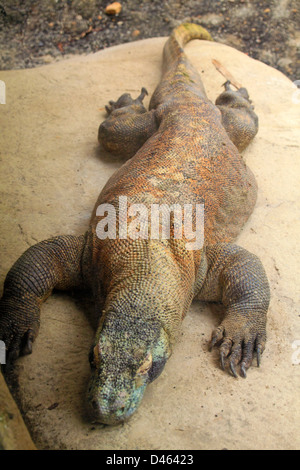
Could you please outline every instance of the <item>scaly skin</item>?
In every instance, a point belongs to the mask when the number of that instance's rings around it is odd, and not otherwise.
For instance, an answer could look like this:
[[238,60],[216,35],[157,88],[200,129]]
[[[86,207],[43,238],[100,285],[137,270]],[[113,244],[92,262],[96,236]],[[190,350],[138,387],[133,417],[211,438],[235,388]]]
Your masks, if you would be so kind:
[[[224,321],[213,333],[211,345],[219,345],[221,366],[228,364],[234,377],[239,363],[241,376],[245,376],[256,350],[258,362],[266,341],[266,316],[269,303],[269,286],[263,267],[257,257],[232,243],[254,208],[257,190],[254,177],[238,152],[245,148],[257,132],[258,122],[245,88],[233,92],[228,82],[214,106],[207,98],[199,74],[188,61],[183,51],[184,44],[193,38],[212,40],[206,30],[196,25],[184,24],[174,30],[164,49],[164,69],[162,79],[151,99],[149,112],[141,103],[147,91],[143,88],[140,96],[134,100],[127,93],[106,107],[109,117],[99,127],[99,140],[105,149],[128,158],[127,162],[111,177],[98,198],[87,233],[81,237],[57,237],[29,248],[8,273],[1,302],[0,336],[6,343],[11,361],[20,354],[30,352],[38,330],[40,305],[54,288],[66,288],[84,285],[92,289],[99,318],[99,324],[90,354],[92,373],[88,391],[88,407],[93,420],[108,424],[116,424],[129,418],[139,405],[147,384],[159,375],[171,353],[182,321],[193,299],[223,302],[225,309]],[[187,234],[181,240],[175,237],[174,216],[169,239],[123,237],[99,239],[97,228],[104,215],[99,215],[97,208],[104,203],[115,206],[118,223],[121,216],[118,207],[120,196],[126,196],[129,204],[142,204],[150,210],[151,204],[205,204],[204,246],[195,250],[187,249]],[[134,214],[129,214],[127,222],[131,224]]]

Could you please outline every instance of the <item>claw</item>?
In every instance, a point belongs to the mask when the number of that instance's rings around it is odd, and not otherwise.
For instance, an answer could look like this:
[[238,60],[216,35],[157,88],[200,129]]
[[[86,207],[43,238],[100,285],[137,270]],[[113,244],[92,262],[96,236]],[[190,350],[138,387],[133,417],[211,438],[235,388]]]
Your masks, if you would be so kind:
[[241,371],[241,375],[244,379],[245,378],[247,377],[245,364],[242,364],[240,369]]
[[259,345],[257,348],[257,367],[260,367],[261,359],[262,347]]
[[221,352],[220,355],[220,359],[221,367],[224,372],[225,368],[225,353]]
[[212,333],[211,343],[210,341],[209,351],[211,351],[213,348],[223,337],[224,328],[220,326]]
[[30,339],[28,339],[25,346],[23,347],[22,352],[23,355],[28,355],[32,353],[32,343]]
[[34,340],[34,336],[33,331],[32,329],[29,329],[26,334],[25,334],[23,343],[24,345],[22,348],[22,354],[24,355],[28,355],[32,353],[32,344]]
[[238,376],[236,372],[234,363],[231,361],[230,364],[230,369],[232,373],[235,378],[238,378]]
[[148,96],[148,90],[147,92],[146,88],[143,87],[141,90],[141,92],[138,98],[137,99],[137,100],[142,101],[143,101],[144,98],[147,94]]
[[231,90],[231,82],[232,81],[228,80],[221,86],[225,86],[224,87],[226,91]]
[[217,337],[213,337],[211,340],[210,344],[209,345],[209,351],[211,352],[213,348],[216,344],[217,342]]

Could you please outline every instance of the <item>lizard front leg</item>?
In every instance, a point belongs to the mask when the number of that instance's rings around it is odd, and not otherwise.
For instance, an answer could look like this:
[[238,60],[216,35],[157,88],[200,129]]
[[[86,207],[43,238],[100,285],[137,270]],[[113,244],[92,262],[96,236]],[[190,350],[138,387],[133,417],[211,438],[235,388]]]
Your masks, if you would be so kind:
[[116,102],[110,101],[108,106],[106,106],[106,110],[109,116],[100,126],[98,132],[98,141],[103,145],[104,149],[113,154],[122,156],[127,159],[132,157],[139,149],[158,128],[155,110],[147,111],[142,102],[147,92],[145,88],[142,88],[141,93],[137,99],[133,100],[128,93],[123,94]]
[[81,264],[81,259],[85,244],[85,236],[60,236],[41,242],[31,247],[17,260],[8,273],[5,280],[3,296],[0,302],[0,338],[6,345],[8,363],[12,363],[20,354],[29,354],[32,350],[32,343],[37,335],[40,321],[40,309],[42,304],[48,297],[54,288],[64,290],[79,286],[83,284]]
[[219,243],[214,245],[207,246],[198,274],[199,289],[196,295],[197,299],[208,301],[221,301],[225,308],[225,317],[221,324],[212,334],[211,348],[220,343],[220,353],[221,367],[225,369],[225,360],[228,359],[231,372],[237,377],[236,368],[239,362],[242,376],[246,377],[246,371],[251,365],[254,353],[256,350],[258,366],[260,362],[260,356],[264,350],[266,339],[266,322],[270,296],[269,285],[265,271],[258,257],[237,245],[224,243]]

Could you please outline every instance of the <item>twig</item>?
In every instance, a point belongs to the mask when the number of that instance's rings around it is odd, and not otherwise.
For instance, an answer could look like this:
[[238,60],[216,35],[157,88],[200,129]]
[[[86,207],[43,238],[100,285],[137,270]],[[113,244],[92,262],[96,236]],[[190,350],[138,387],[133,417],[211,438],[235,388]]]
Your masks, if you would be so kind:
[[215,59],[211,59],[213,64],[216,68],[226,79],[230,81],[230,82],[234,87],[238,89],[242,87],[242,85],[238,82],[235,79],[231,74],[220,62]]

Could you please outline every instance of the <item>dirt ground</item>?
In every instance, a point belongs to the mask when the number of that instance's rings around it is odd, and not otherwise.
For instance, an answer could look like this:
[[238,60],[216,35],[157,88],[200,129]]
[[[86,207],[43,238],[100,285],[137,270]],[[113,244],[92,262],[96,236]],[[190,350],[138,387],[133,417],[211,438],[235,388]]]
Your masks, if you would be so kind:
[[116,16],[108,16],[104,11],[110,0],[45,0],[41,2],[33,0],[0,0],[0,69],[4,70],[36,67],[36,66],[62,59],[71,54],[88,54],[111,46],[141,39],[168,35],[173,27],[184,21],[191,21],[207,27],[216,41],[229,45],[281,71],[293,80],[299,79],[300,9],[298,0],[204,0],[200,1],[190,0],[170,0],[162,2],[161,0],[122,0],[122,12]]

